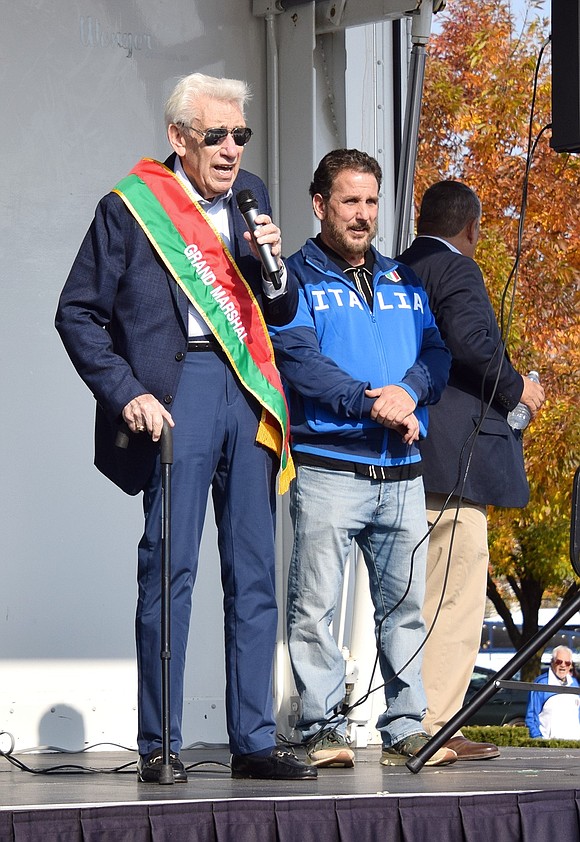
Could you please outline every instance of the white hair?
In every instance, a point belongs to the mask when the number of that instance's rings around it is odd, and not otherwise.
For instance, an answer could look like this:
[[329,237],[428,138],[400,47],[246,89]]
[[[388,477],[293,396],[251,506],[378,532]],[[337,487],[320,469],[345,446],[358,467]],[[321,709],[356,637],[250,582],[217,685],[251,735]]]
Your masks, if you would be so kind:
[[167,100],[165,107],[165,122],[167,127],[171,124],[178,124],[189,125],[192,119],[199,119],[199,100],[205,96],[223,102],[235,103],[243,115],[245,106],[251,95],[248,85],[244,81],[232,79],[211,77],[200,73],[194,73],[180,79]]
[[567,660],[573,661],[572,654],[572,650],[568,647],[564,645],[559,645],[553,650],[552,657],[552,662],[558,657],[559,653],[563,652],[567,653],[566,661]]

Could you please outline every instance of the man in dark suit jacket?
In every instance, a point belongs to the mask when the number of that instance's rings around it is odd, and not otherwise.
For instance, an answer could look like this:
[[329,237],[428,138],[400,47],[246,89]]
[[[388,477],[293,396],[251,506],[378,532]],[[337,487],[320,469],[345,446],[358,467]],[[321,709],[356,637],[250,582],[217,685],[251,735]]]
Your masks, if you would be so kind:
[[[161,483],[159,444],[164,422],[173,428],[171,635],[171,764],[175,781],[188,780],[180,758],[183,682],[192,593],[208,494],[212,488],[224,592],[226,663],[226,711],[234,777],[291,778],[316,777],[316,772],[276,745],[272,697],[272,667],[277,625],[274,537],[275,479],[283,449],[265,446],[261,431],[271,405],[269,396],[278,375],[267,354],[273,357],[260,307],[270,323],[283,324],[294,318],[298,286],[281,261],[280,231],[272,221],[268,193],[260,179],[240,169],[243,148],[251,135],[242,113],[249,94],[243,82],[194,74],[179,81],[165,107],[167,134],[174,153],[164,164],[144,159],[116,189],[102,199],[61,294],[55,325],[77,370],[97,399],[95,465],[129,494],[144,492],[145,530],[138,551],[138,600],[136,624],[138,671],[138,772],[140,781],[158,782],[162,756],[162,715],[160,647]],[[261,272],[257,251],[232,195],[250,188],[259,203],[257,242],[268,245],[280,265],[280,290]],[[114,446],[121,421],[129,432],[127,449]]]
[[[423,281],[440,331],[452,355],[451,377],[439,403],[429,408],[429,435],[421,447],[429,524],[434,524],[447,500],[445,510],[430,535],[427,568],[426,597],[423,614],[428,629],[437,618],[423,652],[423,679],[429,707],[423,723],[427,733],[434,734],[461,708],[479,647],[485,604],[488,561],[486,506],[524,507],[530,497],[523,459],[521,435],[509,428],[506,414],[521,401],[535,414],[545,399],[543,387],[516,372],[503,350],[499,327],[478,266],[473,258],[479,234],[481,207],[475,192],[460,182],[446,181],[432,185],[423,196],[417,228],[418,237],[398,259],[412,267]],[[470,742],[459,733],[445,744],[457,752],[458,760],[485,759],[499,755],[496,745]]]

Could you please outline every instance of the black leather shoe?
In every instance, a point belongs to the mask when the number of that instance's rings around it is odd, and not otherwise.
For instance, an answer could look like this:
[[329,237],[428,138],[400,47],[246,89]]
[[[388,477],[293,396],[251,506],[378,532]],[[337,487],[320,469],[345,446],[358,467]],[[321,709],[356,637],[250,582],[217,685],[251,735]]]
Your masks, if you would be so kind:
[[290,750],[276,746],[268,756],[244,755],[232,755],[231,764],[232,778],[243,779],[292,780],[317,779],[317,769],[302,762]]
[[[140,782],[153,783],[159,783],[161,769],[163,761],[162,753],[162,749],[160,748],[155,750],[145,758],[140,756],[137,765],[138,779]],[[177,754],[170,752],[170,764],[173,770],[173,776],[174,782],[180,783],[187,782],[187,774],[184,766]]]

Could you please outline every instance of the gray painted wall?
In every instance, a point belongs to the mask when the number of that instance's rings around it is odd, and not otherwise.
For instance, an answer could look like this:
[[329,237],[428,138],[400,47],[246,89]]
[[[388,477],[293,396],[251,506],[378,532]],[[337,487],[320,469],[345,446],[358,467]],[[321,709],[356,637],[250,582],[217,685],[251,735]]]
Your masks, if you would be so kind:
[[[19,747],[58,742],[68,749],[103,739],[133,745],[135,732],[133,619],[134,615],[136,547],[141,531],[141,498],[127,498],[92,467],[93,398],[73,369],[52,325],[57,299],[98,200],[143,156],[164,157],[170,152],[163,127],[163,103],[178,77],[196,70],[247,79],[255,90],[247,121],[257,131],[243,163],[265,177],[264,23],[251,15],[251,3],[234,0],[202,3],[189,0],[119,2],[111,0],[1,0],[0,87],[2,91],[0,216],[2,328],[0,335],[0,373],[5,425],[0,444],[2,465],[0,617],[0,729],[13,733]],[[187,676],[186,741],[224,739],[220,588],[212,530],[208,531],[195,597],[190,648],[196,652]]]

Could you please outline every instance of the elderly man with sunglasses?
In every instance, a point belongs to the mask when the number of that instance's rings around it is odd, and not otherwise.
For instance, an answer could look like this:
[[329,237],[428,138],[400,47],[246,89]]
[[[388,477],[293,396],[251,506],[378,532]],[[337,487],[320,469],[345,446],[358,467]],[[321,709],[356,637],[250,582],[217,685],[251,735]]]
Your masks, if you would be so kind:
[[[281,490],[292,476],[286,406],[265,323],[284,325],[293,318],[297,307],[297,282],[281,262],[281,232],[271,219],[269,198],[263,181],[240,168],[243,151],[252,134],[245,121],[244,107],[249,95],[244,82],[192,74],[179,82],[167,101],[165,115],[168,139],[174,153],[163,163],[145,158],[102,199],[61,295],[55,324],[76,369],[96,397],[95,464],[129,495],[143,492],[145,528],[138,550],[138,597],[136,623],[138,675],[138,777],[143,782],[159,782],[162,753],[162,713],[160,623],[162,504],[159,443],[164,423],[173,428],[170,737],[174,781],[188,780],[179,752],[182,746],[183,683],[192,594],[209,490],[213,497],[224,594],[226,669],[226,714],[234,778],[315,779],[316,771],[276,744],[272,689],[272,668],[277,626],[274,537],[275,481],[279,467]],[[234,198],[240,190],[251,191],[258,204],[255,240],[269,247],[280,271],[275,284],[262,272],[258,252]],[[125,425],[129,442],[124,449],[115,446],[120,423]]]
[[531,738],[580,740],[580,695],[550,692],[549,686],[580,686],[575,676],[571,650],[565,646],[559,646],[554,649],[549,670],[538,677],[534,683],[546,685],[546,691],[530,691],[525,721]]

